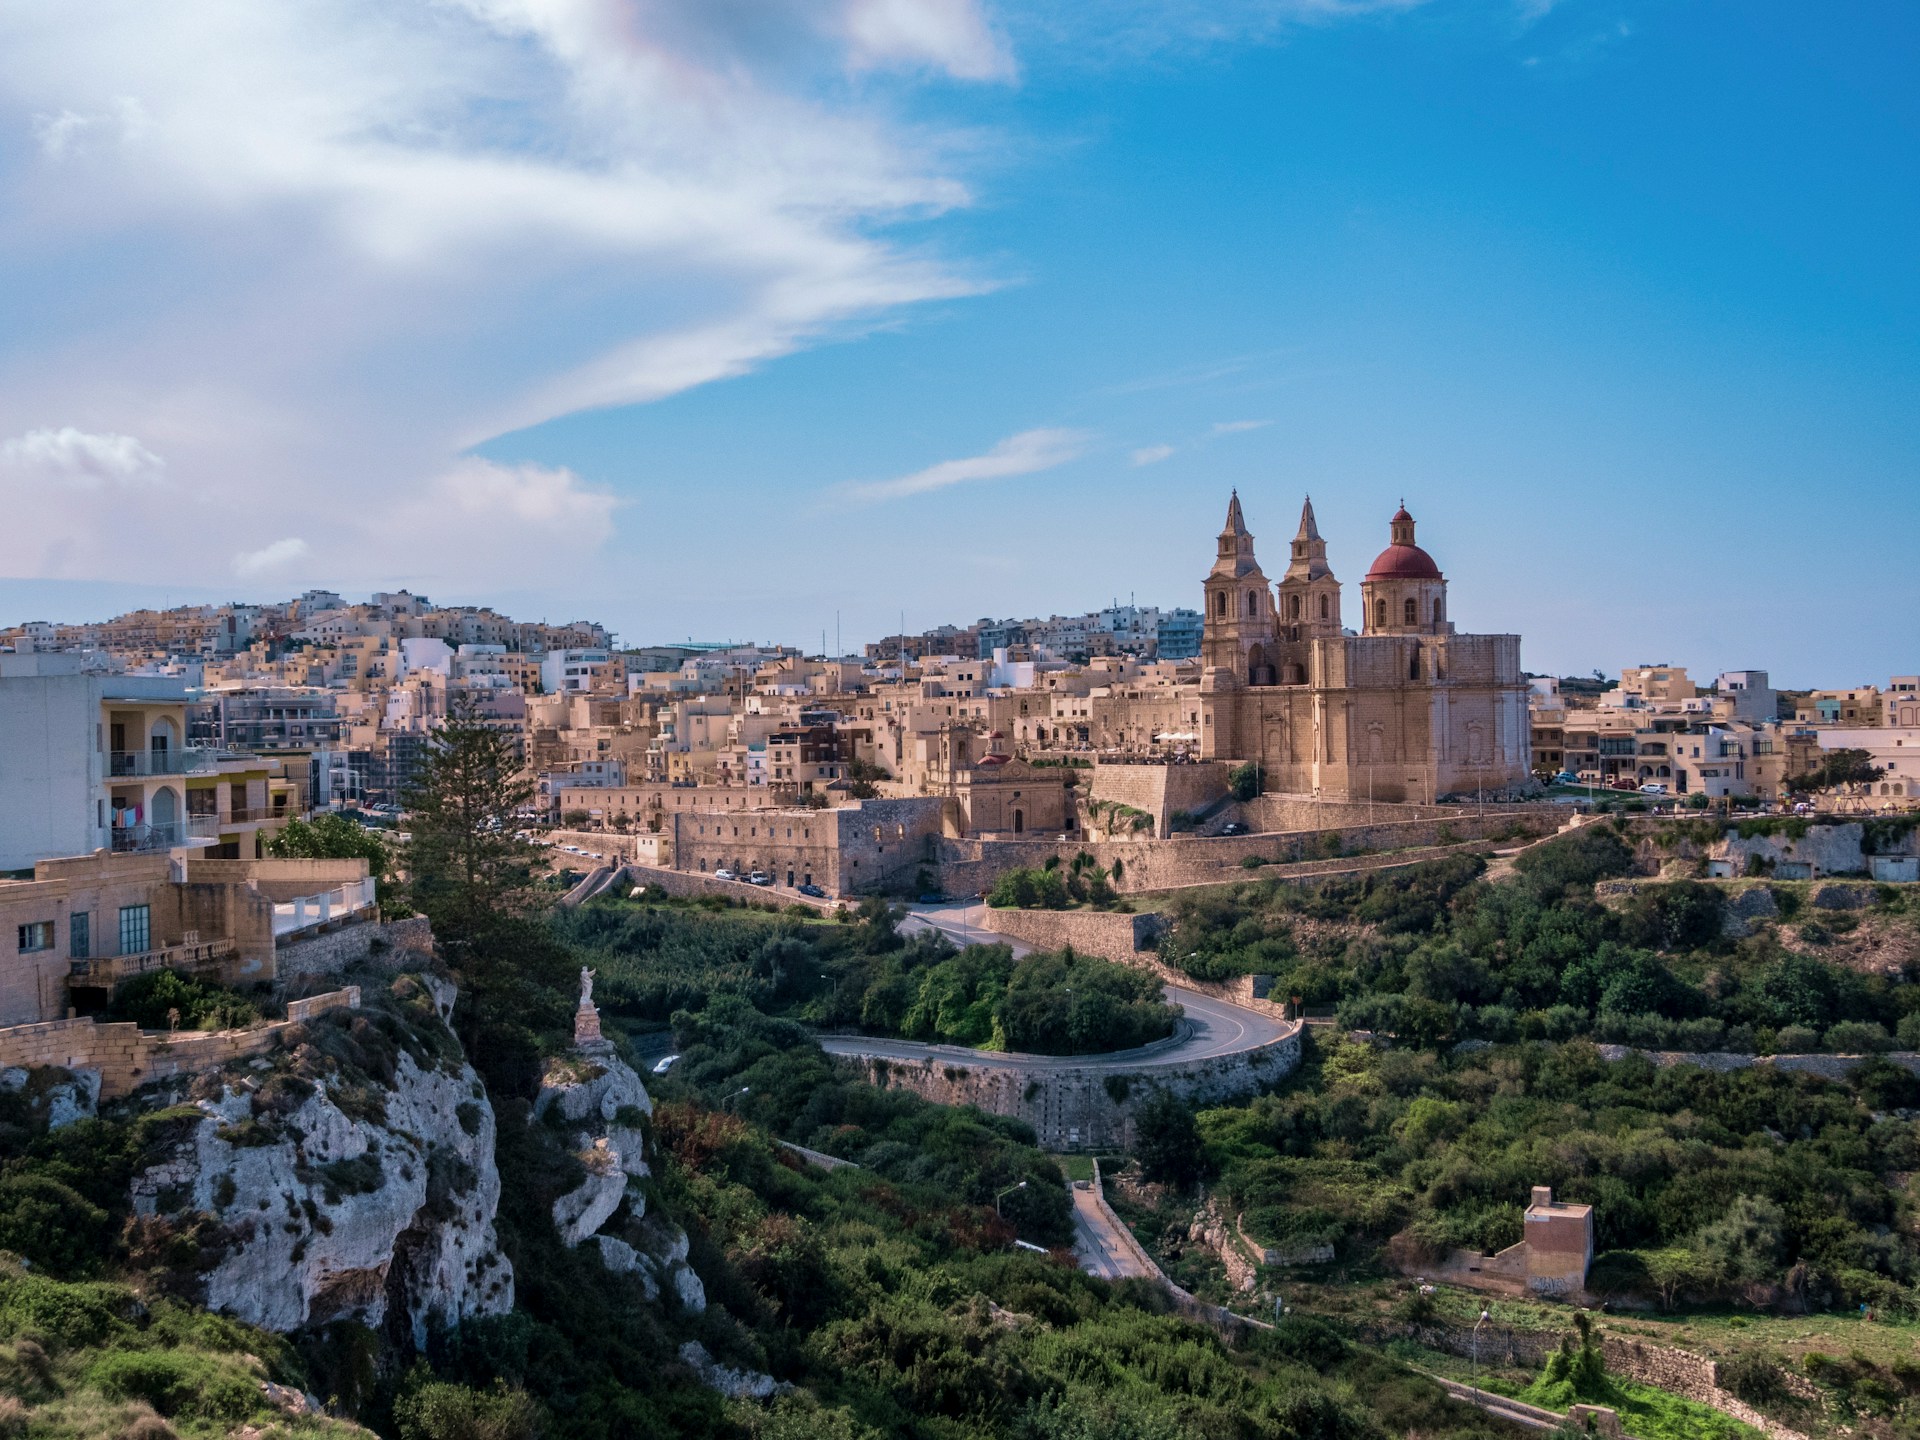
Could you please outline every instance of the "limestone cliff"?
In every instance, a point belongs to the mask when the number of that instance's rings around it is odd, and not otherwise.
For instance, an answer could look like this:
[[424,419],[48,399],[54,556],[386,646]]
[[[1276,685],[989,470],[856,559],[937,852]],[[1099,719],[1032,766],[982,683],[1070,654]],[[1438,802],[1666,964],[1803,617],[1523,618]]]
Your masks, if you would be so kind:
[[484,1088],[444,1024],[444,1000],[415,978],[403,977],[361,1010],[336,1012],[294,1032],[282,1052],[198,1076],[184,1095],[152,1086],[127,1103],[156,1113],[171,1143],[132,1183],[138,1248],[163,1264],[191,1240],[195,1258],[167,1275],[176,1289],[211,1308],[278,1332],[345,1318],[407,1334],[420,1346],[429,1328],[513,1307],[513,1270],[499,1248],[493,1224],[501,1186],[494,1158],[495,1117]]
[[[671,1295],[681,1308],[697,1313],[706,1309],[705,1285],[687,1262],[690,1245],[683,1230],[647,1213],[645,1188],[633,1183],[651,1174],[645,1155],[646,1131],[653,1105],[638,1074],[602,1042],[550,1062],[532,1112],[532,1121],[555,1128],[586,1171],[580,1183],[553,1201],[554,1226],[569,1247],[592,1241],[609,1271],[631,1275],[648,1301]],[[619,1215],[614,1230],[604,1228]]]

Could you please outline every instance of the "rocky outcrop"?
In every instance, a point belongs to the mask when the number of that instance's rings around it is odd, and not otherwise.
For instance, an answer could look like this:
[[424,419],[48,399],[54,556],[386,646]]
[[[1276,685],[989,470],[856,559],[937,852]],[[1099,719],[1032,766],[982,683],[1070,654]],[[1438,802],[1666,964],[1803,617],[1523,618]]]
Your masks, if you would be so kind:
[[[649,1302],[671,1295],[680,1307],[697,1314],[707,1308],[704,1284],[688,1263],[689,1243],[684,1231],[647,1214],[645,1190],[629,1181],[645,1179],[651,1173],[645,1157],[646,1128],[653,1105],[638,1074],[605,1044],[557,1058],[549,1065],[531,1115],[534,1121],[557,1127],[586,1170],[584,1180],[552,1203],[553,1221],[564,1242],[573,1247],[591,1240],[609,1271],[632,1275]],[[624,1205],[625,1213],[616,1233],[601,1233]]]
[[[328,1018],[329,1033],[312,1035],[291,1053],[202,1076],[192,1086],[189,1105],[164,1111],[175,1137],[166,1159],[139,1174],[132,1185],[136,1246],[164,1255],[173,1241],[191,1237],[199,1259],[190,1277],[172,1277],[205,1306],[277,1332],[346,1318],[402,1330],[423,1346],[429,1328],[510,1310],[515,1293],[511,1267],[499,1248],[493,1224],[501,1188],[494,1156],[495,1117],[483,1086],[452,1040],[425,991],[412,987],[413,1012]],[[142,1102],[152,1109],[174,1097],[162,1093]]]
[[53,1130],[96,1115],[102,1082],[99,1071],[90,1069],[34,1068],[9,1067],[0,1071],[0,1090],[24,1094],[34,1118]]
[[778,1382],[765,1373],[727,1367],[716,1361],[699,1341],[687,1341],[679,1348],[679,1357],[699,1378],[704,1385],[732,1399],[763,1400],[793,1391],[793,1385],[787,1382]]

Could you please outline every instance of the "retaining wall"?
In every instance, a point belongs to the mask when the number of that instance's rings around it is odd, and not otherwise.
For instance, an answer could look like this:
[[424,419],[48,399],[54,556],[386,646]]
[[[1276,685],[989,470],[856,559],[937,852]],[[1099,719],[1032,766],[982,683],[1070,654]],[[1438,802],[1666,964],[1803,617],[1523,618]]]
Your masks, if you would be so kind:
[[[1113,888],[1124,894],[1251,878],[1242,861],[1255,856],[1276,867],[1302,865],[1301,875],[1358,868],[1368,861],[1381,865],[1414,863],[1417,848],[1483,840],[1507,833],[1517,822],[1529,835],[1548,833],[1566,817],[1538,811],[1476,813],[1443,807],[1441,818],[1227,837],[1190,836],[1102,841],[938,839],[933,858],[941,888],[947,894],[983,894],[1003,871],[1016,868],[1040,868],[1052,857],[1065,864],[1084,851],[1110,872],[1117,860],[1122,868]],[[1336,837],[1343,852],[1367,852],[1323,859],[1326,836]]]
[[338,974],[351,967],[370,965],[396,972],[419,968],[431,959],[434,945],[430,923],[423,915],[390,922],[363,922],[300,940],[281,943],[276,950],[276,968],[281,983],[297,986],[300,982]]
[[1125,1149],[1133,1143],[1133,1113],[1143,1098],[1161,1088],[1191,1102],[1208,1105],[1257,1093],[1293,1072],[1300,1061],[1298,1028],[1267,1046],[1231,1055],[1183,1063],[1156,1064],[1149,1060],[1134,1069],[1047,1065],[1028,1068],[1005,1062],[986,1064],[941,1058],[912,1061],[844,1056],[870,1084],[909,1090],[936,1104],[977,1107],[986,1112],[1018,1118],[1033,1126],[1042,1148],[1058,1151]]
[[636,864],[624,866],[625,874],[610,886],[605,893],[625,896],[632,886],[656,886],[668,895],[680,898],[720,897],[759,904],[804,905],[827,913],[839,908],[837,901],[806,896],[786,888],[754,886],[743,881],[719,880],[708,874],[667,869]]
[[1638,1055],[1661,1069],[1677,1065],[1691,1065],[1721,1073],[1758,1066],[1765,1066],[1786,1072],[1811,1074],[1838,1082],[1872,1059],[1883,1059],[1920,1076],[1920,1052],[1890,1052],[1880,1055],[1802,1054],[1758,1055],[1724,1052],[1651,1051],[1618,1044],[1603,1044],[1595,1046],[1602,1058],[1613,1062]]
[[[1602,1332],[1599,1343],[1607,1371],[1709,1406],[1762,1431],[1775,1440],[1807,1440],[1801,1433],[1768,1418],[1720,1386],[1719,1362],[1695,1353],[1655,1344],[1639,1338]],[[1382,1323],[1358,1327],[1361,1339],[1376,1344],[1395,1339],[1410,1339],[1427,1348],[1471,1359],[1476,1353],[1481,1363],[1540,1368],[1571,1331],[1514,1331],[1494,1325],[1482,1325],[1476,1343],[1471,1326]],[[1782,1375],[1790,1391],[1813,1400],[1820,1393],[1809,1383],[1788,1371]]]
[[360,1004],[358,986],[289,1004],[289,1018],[250,1029],[218,1032],[149,1032],[130,1022],[100,1024],[87,1017],[0,1029],[0,1068],[56,1068],[97,1071],[101,1078],[100,1100],[124,1097],[140,1086],[179,1075],[199,1073],[273,1050],[289,1028],[333,1009]]

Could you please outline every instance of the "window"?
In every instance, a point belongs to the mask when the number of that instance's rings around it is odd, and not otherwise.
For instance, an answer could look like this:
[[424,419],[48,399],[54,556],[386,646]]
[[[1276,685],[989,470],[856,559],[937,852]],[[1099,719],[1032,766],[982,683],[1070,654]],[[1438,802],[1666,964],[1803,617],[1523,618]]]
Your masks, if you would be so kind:
[[1376,601],[1375,612],[1375,621],[1376,627],[1384,629],[1387,622],[1387,601],[1383,598]]
[[1418,623],[1418,615],[1417,600],[1408,597],[1403,604],[1404,623],[1410,626]]
[[70,941],[70,958],[79,960],[90,959],[90,912],[78,912],[71,915],[69,923]]
[[1433,602],[1433,621],[1436,626],[1443,622],[1444,606],[1442,598],[1436,597]]
[[1224,618],[1227,612],[1227,598],[1223,591],[1215,595],[1215,615]]
[[121,907],[119,911],[119,949],[122,954],[136,954],[145,952],[150,949],[150,906],[145,904]]
[[1323,593],[1320,598],[1320,619],[1325,620],[1330,619],[1330,597]]
[[18,925],[18,951],[23,954],[51,950],[54,945],[54,922],[49,920]]

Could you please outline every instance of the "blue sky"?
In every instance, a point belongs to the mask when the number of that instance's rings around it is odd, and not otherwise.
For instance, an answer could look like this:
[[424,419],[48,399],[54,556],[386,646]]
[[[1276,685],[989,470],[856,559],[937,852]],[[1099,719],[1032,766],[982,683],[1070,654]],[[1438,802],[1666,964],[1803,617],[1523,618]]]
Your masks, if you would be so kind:
[[1904,543],[1920,518],[1916,352],[1920,14],[1909,6],[1619,0],[997,5],[966,0],[849,0],[829,6],[480,0],[406,13],[397,44],[376,7],[288,5],[297,20],[172,49],[144,8],[90,0],[93,42],[0,3],[0,257],[24,283],[0,299],[0,494],[20,525],[0,567],[0,618],[101,613],[125,603],[401,585],[551,618],[598,616],[631,641],[739,637],[817,645],[978,616],[1079,611],[1115,598],[1193,605],[1232,486],[1275,573],[1309,490],[1340,578],[1357,584],[1403,496],[1450,579],[1462,628],[1520,631],[1528,668],[1565,673],[1650,661],[1768,669],[1789,685],[1858,683],[1920,668],[1908,620],[1920,595]]

